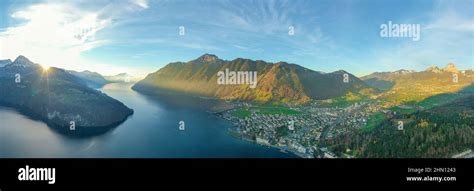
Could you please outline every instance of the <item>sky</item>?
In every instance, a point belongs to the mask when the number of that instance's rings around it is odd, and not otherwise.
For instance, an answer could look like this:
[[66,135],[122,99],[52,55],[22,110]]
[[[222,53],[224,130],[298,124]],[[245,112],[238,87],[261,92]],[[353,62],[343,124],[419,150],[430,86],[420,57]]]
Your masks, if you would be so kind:
[[[450,0],[396,0],[231,0],[70,0],[66,1],[50,0],[0,0],[0,59],[14,59],[19,55],[24,55],[34,62],[44,65],[80,71],[85,70],[95,71],[105,75],[112,75],[124,72],[142,76],[155,71],[171,62],[192,60],[206,53],[214,54],[223,59],[246,58],[271,62],[283,61],[300,65],[316,71],[330,72],[342,69],[359,76],[382,71],[393,71],[401,69],[423,70],[433,65],[441,67],[454,62],[459,69],[474,69],[474,0]],[[381,25],[389,22],[401,24],[416,24],[420,26],[420,41],[414,41],[410,38],[384,38],[380,36]],[[294,29],[290,36],[290,26]]]

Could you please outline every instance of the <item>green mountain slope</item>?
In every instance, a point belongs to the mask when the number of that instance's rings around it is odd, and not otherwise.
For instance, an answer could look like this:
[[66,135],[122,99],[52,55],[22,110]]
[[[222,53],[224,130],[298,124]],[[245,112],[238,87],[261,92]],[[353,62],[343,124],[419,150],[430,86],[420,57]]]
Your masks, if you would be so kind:
[[[29,116],[46,122],[51,126],[62,132],[68,132],[72,120],[75,124],[77,134],[93,134],[97,132],[102,132],[115,125],[125,120],[134,111],[122,103],[97,90],[88,87],[83,80],[62,69],[52,67],[47,70],[43,70],[41,66],[30,61],[26,57],[20,56],[13,62],[3,67],[0,67],[0,105],[12,107]],[[15,81],[18,75],[21,81]]]
[[[405,70],[401,70],[394,72],[377,72],[361,78],[363,80],[369,85],[380,90],[386,91],[379,95],[379,98],[388,101],[387,105],[396,105],[414,101],[417,102],[432,96],[437,95],[457,92],[473,84],[474,76],[474,71],[470,70],[460,71],[456,69],[455,65],[450,63],[446,67],[441,69],[435,66],[431,67],[424,71],[418,72]],[[454,80],[456,76],[458,80]]]
[[[206,54],[197,59],[187,62],[180,62],[170,63],[156,72],[150,74],[144,79],[133,86],[134,90],[151,93],[155,93],[164,90],[209,97],[231,100],[236,100],[251,101],[259,103],[286,104],[301,104],[306,103],[312,99],[325,99],[342,96],[346,95],[349,91],[358,91],[363,88],[367,87],[364,82],[351,74],[344,71],[339,71],[325,74],[308,69],[295,64],[290,64],[285,62],[271,63],[259,60],[255,61],[253,60],[240,58],[230,61],[223,60],[214,55]],[[239,85],[222,85],[217,83],[218,77],[217,72],[227,70],[232,71],[257,71],[258,85],[254,89],[245,84]],[[343,76],[346,72],[349,78],[349,83],[344,83]]]
[[[371,131],[356,131],[339,137],[333,140],[327,142],[331,149],[339,153],[347,153],[355,155],[357,157],[377,157],[390,158],[395,157],[400,158],[411,157],[409,158],[430,157],[449,157],[469,149],[474,149],[474,95],[471,94],[457,99],[449,103],[434,107],[430,109],[409,114],[398,115],[382,122],[376,128]],[[404,127],[402,131],[397,129],[398,121],[404,121]]]

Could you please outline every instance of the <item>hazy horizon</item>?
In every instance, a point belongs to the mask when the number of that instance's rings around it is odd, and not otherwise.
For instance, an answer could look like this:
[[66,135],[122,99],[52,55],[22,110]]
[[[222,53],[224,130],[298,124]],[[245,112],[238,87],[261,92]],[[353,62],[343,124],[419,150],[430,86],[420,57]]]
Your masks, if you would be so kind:
[[[472,1],[406,1],[388,2],[365,1],[356,2],[345,0],[334,1],[330,3],[298,0],[256,1],[247,0],[241,1],[188,1],[126,0],[117,2],[106,0],[89,3],[81,1],[72,1],[64,2],[52,0],[12,1],[8,0],[0,3],[0,59],[14,59],[19,55],[23,55],[36,63],[77,71],[89,70],[104,75],[115,75],[121,73],[127,73],[137,76],[144,76],[157,70],[172,62],[193,60],[206,53],[213,54],[224,60],[232,60],[238,58],[245,58],[275,63],[281,61],[297,64],[315,71],[329,72],[344,70],[360,77],[375,72],[395,71],[402,69],[421,71],[433,65],[443,68],[449,63],[453,63],[461,70],[472,69],[474,65],[472,41],[474,28]],[[420,41],[414,41],[408,38],[383,38],[379,35],[381,26],[389,22],[421,25]],[[293,34],[289,35],[290,26],[293,30]]]
[[[311,70],[319,72],[328,73],[334,72],[336,71],[343,70],[352,74],[353,74],[358,77],[362,77],[371,74],[375,72],[394,72],[400,70],[411,70],[413,69],[400,68],[400,69],[388,71],[375,71],[368,74],[358,75],[355,74],[350,71],[349,71],[342,69],[331,71],[323,71],[311,69]],[[123,72],[112,74],[104,74],[100,72],[94,71],[87,69],[83,69],[85,70],[78,70],[78,72],[90,71],[91,72],[96,72],[102,75],[103,76],[114,76],[122,74],[126,74],[131,75],[125,71]],[[458,70],[462,71],[465,70],[473,70],[474,68],[459,68],[456,63],[448,63],[444,65],[431,65],[437,67],[441,69],[445,67],[449,64],[454,64]],[[134,75],[132,76],[140,79],[145,78],[148,74],[153,73],[159,70],[165,66],[166,65],[163,66],[155,69],[143,75]],[[295,64],[300,65],[296,63],[289,63],[285,61],[279,61],[277,62],[267,62],[270,64],[278,63],[279,62],[285,62],[289,64]],[[228,60],[227,59],[223,59],[219,57],[219,59],[221,59],[225,61],[230,61],[241,58],[241,57]],[[426,68],[422,70],[415,70],[413,71],[417,72],[423,71],[429,68]],[[173,61],[176,62],[186,62],[191,61],[193,60],[190,60],[186,61]],[[13,62],[16,58],[12,59],[9,58],[5,60],[9,59]],[[41,63],[37,63],[33,60],[29,60],[34,63],[39,64]],[[18,55],[20,56],[24,56],[28,59],[28,56],[22,55]],[[59,68],[69,70],[66,68],[56,67]],[[207,53],[205,54],[209,54],[211,53]],[[57,66],[53,66],[51,67],[55,67]],[[253,60],[255,61],[259,60],[257,59],[258,60]],[[245,59],[247,58],[242,58]],[[172,63],[174,62],[169,62]]]

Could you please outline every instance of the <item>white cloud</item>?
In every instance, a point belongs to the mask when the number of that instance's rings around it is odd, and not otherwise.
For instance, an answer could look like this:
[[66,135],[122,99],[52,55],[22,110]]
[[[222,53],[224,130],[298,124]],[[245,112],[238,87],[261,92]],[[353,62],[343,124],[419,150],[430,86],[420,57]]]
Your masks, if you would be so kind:
[[132,0],[131,2],[134,4],[139,6],[145,9],[149,8],[149,4],[148,0]]
[[3,44],[8,45],[1,57],[14,58],[19,55],[24,55],[41,64],[62,67],[66,65],[79,65],[80,53],[88,50],[100,45],[102,41],[95,39],[95,34],[110,24],[110,19],[99,19],[97,14],[93,12],[88,12],[63,4],[37,4],[11,14],[11,18],[23,20],[24,24],[17,26],[8,28],[5,32],[0,33],[0,38]]
[[463,32],[473,32],[474,30],[474,21],[470,18],[464,18],[462,17],[454,11],[446,11],[448,12],[444,13],[438,17],[435,21],[431,23],[423,29],[429,30],[433,29],[440,30],[449,30]]
[[[387,70],[396,70],[402,68],[407,69],[422,70],[432,65],[443,67],[448,63],[452,62],[462,69],[467,69],[472,68],[474,61],[472,55],[473,49],[472,42],[474,27],[473,19],[465,18],[461,14],[454,11],[448,11],[446,12],[438,12],[432,16],[435,17],[421,29],[421,41],[415,42],[410,40],[402,41],[395,46],[373,50],[376,64],[383,64]],[[394,39],[381,39],[385,41],[389,41]]]
[[[19,55],[24,55],[39,64],[69,69],[80,70],[96,68],[100,69],[104,69],[107,67],[99,66],[93,66],[92,62],[81,57],[81,53],[103,45],[111,41],[107,39],[97,39],[95,34],[112,25],[112,21],[118,17],[123,17],[124,13],[137,10],[130,10],[122,4],[122,9],[112,4],[93,10],[80,9],[80,6],[63,3],[49,4],[45,3],[43,4],[37,4],[28,6],[11,14],[11,19],[15,19],[15,21],[22,21],[18,26],[11,26],[4,31],[0,33],[0,43],[5,46],[0,55],[0,59],[5,58],[15,59]],[[140,7],[147,6],[146,1],[140,1]],[[108,64],[96,63],[94,65],[106,65]],[[108,71],[108,70],[97,71],[99,72]]]
[[277,1],[270,0],[266,1],[258,1],[248,4],[242,3],[238,1],[223,1],[222,4],[216,12],[219,16],[216,21],[220,23],[216,24],[220,26],[223,22],[227,26],[233,26],[238,29],[253,32],[257,32],[267,34],[277,34],[288,30],[288,26],[292,25],[293,22],[289,15],[296,9],[301,7],[299,3],[290,4],[286,1]]

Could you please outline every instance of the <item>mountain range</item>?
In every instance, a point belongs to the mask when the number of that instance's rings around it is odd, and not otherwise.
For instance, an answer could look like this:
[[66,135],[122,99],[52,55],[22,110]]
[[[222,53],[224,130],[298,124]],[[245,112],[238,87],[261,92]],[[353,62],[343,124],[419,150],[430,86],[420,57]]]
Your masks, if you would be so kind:
[[376,72],[361,78],[365,83],[374,88],[385,91],[378,95],[378,97],[394,104],[399,104],[404,102],[419,101],[435,95],[460,92],[474,83],[474,72],[472,69],[468,70],[458,70],[454,63],[449,63],[445,68],[439,68],[436,66],[432,66],[423,71],[418,72],[411,70],[400,70],[393,72]]
[[0,67],[2,67],[11,63],[12,61],[9,59],[5,60],[0,60]]
[[[373,99],[381,99],[393,105],[414,101],[419,101],[438,94],[453,93],[460,91],[473,83],[474,75],[473,70],[458,70],[454,64],[450,62],[444,69],[433,66],[423,71],[417,72],[413,70],[400,70],[392,72],[377,72],[358,78],[350,73],[343,70],[327,73],[311,70],[298,65],[284,62],[271,63],[260,60],[254,60],[238,58],[231,61],[223,60],[212,54],[205,54],[198,58],[187,62],[174,62],[150,74],[144,79],[135,84],[132,88],[137,91],[149,93],[157,93],[165,91],[231,100],[248,101],[260,103],[283,104],[303,104],[313,100],[319,100],[349,97],[353,95],[364,95]],[[218,72],[227,70],[234,71],[256,71],[258,75],[256,88],[251,88],[248,84],[232,85],[222,85],[217,83],[218,77]],[[345,74],[349,78],[347,83],[343,81]]]
[[136,82],[140,80],[139,77],[133,76],[127,73],[119,73],[119,74],[111,76],[104,76],[105,79],[110,82],[121,83],[127,83]]
[[71,70],[67,70],[67,72],[79,78],[85,82],[86,84],[87,85],[94,88],[99,88],[105,85],[106,84],[110,83],[110,81],[106,80],[102,75],[96,72],[92,72],[87,70],[80,72],[75,71]]
[[78,134],[84,133],[86,134],[106,131],[110,127],[114,126],[124,121],[134,111],[122,103],[114,99],[99,91],[87,86],[87,82],[65,70],[58,68],[52,67],[46,70],[39,65],[32,62],[23,56],[20,56],[12,62],[0,68],[0,105],[12,107],[29,116],[44,121],[49,125],[62,132],[68,132],[72,121],[74,122],[75,130]]
[[87,70],[80,72],[75,71],[71,70],[67,70],[67,72],[79,78],[85,82],[89,87],[96,88],[100,88],[107,84],[112,83],[131,83],[139,81],[139,78],[136,77],[126,73],[121,73],[116,75],[110,76],[104,76],[99,73]]
[[[155,72],[150,74],[144,79],[135,84],[132,88],[138,91],[150,93],[157,93],[161,91],[170,91],[180,93],[230,100],[250,101],[259,103],[282,104],[302,104],[306,103],[312,99],[326,99],[336,97],[343,96],[350,92],[358,92],[364,89],[370,89],[363,81],[351,74],[342,70],[330,73],[325,73],[311,70],[298,65],[284,62],[271,63],[260,60],[254,60],[238,58],[231,61],[223,60],[212,54],[205,54],[194,60],[187,62],[175,62],[169,64]],[[257,84],[256,88],[251,88],[248,84],[232,85],[222,85],[217,83],[218,77],[218,72],[227,70],[234,71],[253,71],[257,72]],[[344,81],[345,75],[349,81]]]
[[[413,70],[399,70],[392,72],[375,72],[369,75],[359,78],[343,70],[327,73],[311,70],[298,65],[284,62],[271,63],[260,60],[254,60],[239,58],[230,61],[221,59],[211,54],[206,54],[188,62],[173,62],[155,72],[151,73],[142,80],[138,81],[131,89],[145,93],[151,93],[170,92],[202,96],[228,100],[247,101],[267,104],[304,104],[312,100],[320,100],[349,97],[356,94],[370,95],[371,99],[378,99],[386,101],[393,105],[414,101],[419,101],[435,95],[458,92],[472,85],[474,77],[474,70],[458,70],[454,64],[450,63],[444,68],[432,66],[423,71],[417,72]],[[125,73],[112,76],[103,76],[99,73],[88,71],[79,72],[67,70],[65,72],[78,78],[77,82],[93,88],[98,88],[108,83],[115,82],[124,82],[129,80],[131,76]],[[257,85],[254,89],[247,84],[233,85],[226,85],[218,84],[218,72],[227,70],[236,71],[254,71],[258,74]],[[9,60],[0,61],[4,66],[4,70],[12,66],[18,66],[18,62],[24,62],[28,65],[30,61],[21,55],[13,62]],[[344,76],[348,77],[348,81],[344,81]],[[64,71],[53,67],[53,71],[59,70]],[[454,82],[453,75],[457,75]]]
[[[343,70],[327,73],[310,70],[301,66],[284,62],[271,63],[260,60],[254,60],[239,58],[230,61],[221,59],[211,54],[205,54],[198,58],[187,62],[175,62],[169,64],[136,83],[132,88],[139,92],[154,94],[164,92],[168,92],[209,97],[228,100],[243,101],[267,104],[279,104],[292,105],[305,104],[312,100],[320,100],[344,98],[363,94],[372,99],[385,102],[392,106],[410,102],[432,99],[444,99],[443,103],[458,99],[473,99],[463,95],[473,95],[474,88],[473,84],[474,70],[459,70],[452,62],[443,68],[433,66],[423,71],[401,70],[390,72],[378,72],[359,78]],[[122,103],[95,89],[107,83],[114,82],[123,82],[129,75],[125,73],[114,76],[103,76],[98,73],[89,71],[78,72],[52,67],[46,70],[39,65],[32,62],[22,55],[13,61],[9,60],[0,61],[0,105],[12,107],[31,117],[40,119],[66,133],[70,122],[74,121],[78,131],[91,132],[99,132],[123,122],[134,111]],[[257,71],[257,85],[254,89],[247,84],[231,85],[218,84],[218,73],[225,70],[238,71]],[[451,96],[454,92],[458,96]]]

